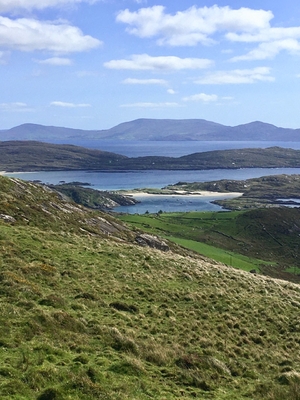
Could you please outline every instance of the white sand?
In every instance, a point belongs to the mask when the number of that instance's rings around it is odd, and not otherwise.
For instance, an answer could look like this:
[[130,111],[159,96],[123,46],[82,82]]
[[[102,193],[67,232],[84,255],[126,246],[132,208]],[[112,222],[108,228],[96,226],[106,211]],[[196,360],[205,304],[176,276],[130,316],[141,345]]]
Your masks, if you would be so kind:
[[168,197],[172,196],[172,197],[176,196],[181,197],[181,196],[194,197],[238,197],[243,195],[243,193],[237,192],[221,192],[205,191],[195,192],[175,191],[177,192],[166,194],[159,194],[161,193],[155,194],[144,192],[122,192],[123,196],[124,195],[135,197],[146,197],[161,196]]

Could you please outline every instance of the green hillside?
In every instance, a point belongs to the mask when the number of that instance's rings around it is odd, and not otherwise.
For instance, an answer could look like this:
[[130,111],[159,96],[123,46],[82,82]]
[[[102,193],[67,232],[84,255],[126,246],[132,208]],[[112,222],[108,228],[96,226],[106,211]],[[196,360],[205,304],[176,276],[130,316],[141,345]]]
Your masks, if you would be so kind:
[[250,168],[300,168],[300,150],[276,147],[252,149],[254,148],[211,151],[196,153],[180,157],[153,156],[129,157],[113,153],[66,144],[62,145],[31,141],[0,141],[0,171],[50,171],[73,170],[98,170],[113,171],[136,170],[203,170],[221,168],[229,169]]
[[102,399],[113,400],[174,399],[290,399],[299,399],[300,379],[300,289],[299,285],[234,269],[168,243],[169,251],[163,251],[138,244],[136,238],[140,233],[128,228],[108,214],[90,210],[71,202],[46,187],[0,176],[0,317],[0,399],[41,400],[66,399],[79,400]]
[[158,234],[184,246],[214,259],[242,269],[259,271],[275,278],[285,279],[300,283],[300,277],[299,237],[300,231],[300,208],[275,207],[266,209],[259,209],[242,212],[238,211],[230,212],[205,212],[167,213],[140,215],[119,215],[120,219],[153,234]]

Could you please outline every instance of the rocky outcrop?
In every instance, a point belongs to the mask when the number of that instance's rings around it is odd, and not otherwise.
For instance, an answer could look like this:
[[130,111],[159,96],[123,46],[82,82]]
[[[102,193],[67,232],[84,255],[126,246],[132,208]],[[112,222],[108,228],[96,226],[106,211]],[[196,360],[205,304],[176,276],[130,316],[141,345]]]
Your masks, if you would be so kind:
[[169,246],[161,239],[156,236],[151,235],[147,234],[139,234],[135,239],[138,244],[142,246],[146,246],[164,251],[169,251]]
[[16,219],[13,217],[9,215],[4,214],[0,214],[0,219],[1,219],[6,222],[12,223],[16,222]]

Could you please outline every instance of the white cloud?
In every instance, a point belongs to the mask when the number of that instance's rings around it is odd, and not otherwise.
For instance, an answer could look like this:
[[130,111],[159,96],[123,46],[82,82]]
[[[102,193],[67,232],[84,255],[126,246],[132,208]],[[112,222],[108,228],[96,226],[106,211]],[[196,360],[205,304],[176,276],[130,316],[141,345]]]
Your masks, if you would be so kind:
[[173,95],[177,92],[176,91],[172,89],[168,89],[167,91],[169,94]]
[[172,70],[195,69],[203,69],[212,66],[213,62],[207,59],[193,58],[181,58],[174,56],[165,56],[153,57],[146,54],[139,55],[132,55],[129,60],[124,59],[118,60],[112,60],[103,64],[106,68],[115,69],[142,70],[158,70],[163,71]]
[[137,103],[125,104],[121,105],[121,107],[138,108],[167,108],[171,107],[171,108],[175,107],[179,107],[179,104],[174,102],[161,102],[157,103],[149,102],[139,102]]
[[275,15],[270,11],[243,7],[238,9],[233,9],[229,6],[221,7],[215,5],[211,7],[191,7],[183,11],[179,11],[174,14],[168,14],[164,6],[158,5],[152,7],[142,8],[133,12],[127,9],[121,11],[117,14],[116,21],[127,25],[126,31],[130,34],[143,38],[156,38],[158,45],[181,46],[194,46],[200,43],[204,45],[210,45],[221,39],[225,39],[232,42],[249,43],[259,43],[258,47],[244,55],[233,57],[231,61],[254,60],[274,58],[280,51],[285,51],[291,54],[300,54],[300,26],[290,27],[271,27],[271,21]]
[[234,42],[255,43],[260,43],[257,47],[246,54],[241,56],[233,57],[231,61],[254,60],[269,59],[273,58],[282,51],[286,51],[290,54],[300,54],[300,44],[298,39],[300,39],[300,27],[286,27],[288,28],[278,27],[275,28],[271,27],[254,33],[229,33],[226,35],[227,39]]
[[26,103],[20,102],[14,102],[10,103],[0,103],[0,109],[1,111],[12,112],[29,112],[34,110],[28,106]]
[[39,9],[43,9],[51,7],[55,7],[72,4],[76,4],[86,2],[93,4],[98,0],[0,0],[0,12],[8,12],[18,10],[26,10]]
[[198,8],[194,6],[184,11],[180,11],[173,15],[165,13],[165,6],[155,6],[147,8],[142,8],[135,12],[132,12],[127,9],[119,12],[116,18],[117,22],[128,24],[127,32],[142,38],[147,38],[158,37],[158,44],[162,45],[181,46],[193,46],[199,43],[206,44],[210,44],[214,42],[211,36],[217,32],[238,32],[255,33],[260,30],[265,29],[269,27],[269,22],[273,17],[272,11],[256,10],[248,8],[242,8],[234,10],[227,6],[221,7],[214,5],[215,6]]
[[258,47],[252,50],[246,54],[241,56],[232,57],[231,61],[236,62],[234,61],[255,60],[273,59],[279,53],[284,50],[291,54],[300,54],[300,43],[295,39],[290,38],[288,39],[280,40],[268,42],[261,43]]
[[214,102],[219,100],[218,96],[214,94],[208,95],[210,94],[201,93],[199,94],[197,94],[186,97],[183,98],[183,101],[195,101],[210,102]]
[[72,65],[72,60],[68,59],[70,58],[57,57],[54,57],[43,60],[36,60],[36,62],[40,64],[44,64],[58,66],[67,66]]
[[218,71],[208,74],[201,78],[196,80],[195,83],[200,84],[249,84],[254,83],[260,81],[274,81],[274,78],[270,74],[270,68],[266,67],[258,67],[251,69],[238,69],[230,71]]
[[185,97],[182,100],[185,102],[198,102],[200,101],[204,103],[218,102],[223,101],[229,101],[234,100],[234,98],[230,96],[219,97],[218,95],[212,94],[198,93],[200,94],[197,94]]
[[46,22],[42,22],[37,20],[24,18],[14,20],[4,17],[0,17],[0,46],[23,51],[29,51],[44,50],[58,53],[79,52],[89,50],[99,46],[102,43],[97,39],[87,35],[84,35],[80,29],[71,25]]
[[142,79],[128,78],[122,81],[123,84],[129,84],[148,85],[163,85],[163,86],[167,85],[168,82],[166,80],[160,79]]
[[82,103],[78,103],[80,104],[66,102],[58,101],[54,101],[50,103],[51,106],[55,106],[67,108],[82,108],[91,107],[91,105],[90,104]]
[[280,27],[268,27],[270,28],[259,30],[258,32],[250,33],[240,33],[242,34],[234,33],[230,33],[226,34],[226,38],[231,41],[236,42],[244,42],[248,43],[255,42],[268,42],[293,38],[295,39],[300,38],[300,27],[286,27],[288,28]]

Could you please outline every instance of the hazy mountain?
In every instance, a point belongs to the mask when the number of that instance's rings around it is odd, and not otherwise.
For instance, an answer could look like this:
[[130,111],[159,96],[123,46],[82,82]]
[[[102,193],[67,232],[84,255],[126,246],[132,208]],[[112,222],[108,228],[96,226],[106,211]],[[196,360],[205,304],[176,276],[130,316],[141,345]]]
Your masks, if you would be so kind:
[[138,119],[131,121],[122,123],[116,126],[106,130],[85,130],[51,126],[46,126],[28,123],[5,130],[0,131],[0,141],[17,140],[59,141],[67,140],[70,143],[85,139],[88,140],[107,139],[122,140],[140,140],[144,141],[151,140],[167,140],[178,141],[182,140],[201,141],[254,141],[298,141],[300,136],[300,129],[293,129],[277,127],[273,125],[257,121],[232,127],[200,119],[187,119],[183,120],[165,119]]
[[39,125],[39,124],[26,123],[12,128],[7,130],[0,130],[0,141],[15,140],[31,140],[46,141],[61,140],[66,139],[92,137],[102,133],[99,131],[95,131],[76,129],[61,127]]

